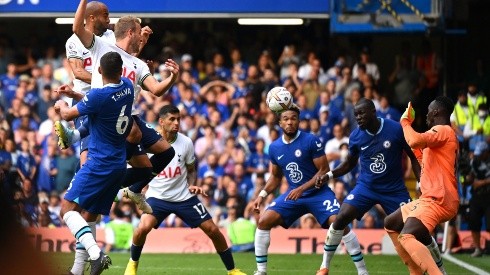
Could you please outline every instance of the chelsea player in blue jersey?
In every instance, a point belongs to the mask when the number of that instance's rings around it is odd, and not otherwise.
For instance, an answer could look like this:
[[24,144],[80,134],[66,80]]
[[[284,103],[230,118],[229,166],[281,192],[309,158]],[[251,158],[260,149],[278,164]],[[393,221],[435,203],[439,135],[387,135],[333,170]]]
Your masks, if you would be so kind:
[[[126,151],[125,140],[131,128],[132,123],[131,112],[132,103],[134,98],[134,88],[129,79],[121,78],[122,66],[123,62],[119,53],[113,52],[108,52],[101,57],[101,63],[99,70],[103,78],[104,87],[91,89],[80,102],[70,108],[65,101],[60,100],[55,104],[55,108],[64,120],[71,120],[79,116],[88,115],[89,129],[92,136],[88,144],[89,151],[87,161],[72,179],[62,202],[61,214],[66,224],[74,236],[85,248],[90,256],[91,270],[90,274],[99,274],[111,264],[110,258],[102,252],[98,246],[92,233],[95,228],[95,222],[98,214],[108,215],[114,198],[120,187],[120,179],[125,177],[126,169]],[[79,212],[83,210],[89,213],[86,222]]]
[[[354,106],[354,114],[359,126],[351,134],[349,138],[349,152],[346,160],[334,169],[317,178],[316,187],[321,189],[328,180],[339,177],[347,173],[360,163],[360,174],[355,187],[344,200],[336,219],[329,228],[325,250],[334,253],[341,240],[343,232],[354,219],[359,219],[376,204],[380,204],[387,215],[393,213],[401,206],[411,201],[410,197],[404,182],[402,163],[402,156],[404,150],[411,161],[413,171],[418,181],[420,177],[421,167],[416,157],[404,138],[403,131],[400,123],[389,119],[377,118],[374,104],[371,100],[363,98]],[[433,256],[441,270],[443,270],[441,256],[434,239],[429,249],[433,252]]]
[[[317,137],[309,133],[298,131],[300,110],[294,103],[293,106],[279,115],[279,124],[283,131],[282,137],[275,140],[269,147],[271,174],[264,188],[254,202],[255,209],[257,213],[265,197],[279,186],[284,175],[287,180],[289,187],[285,193],[276,198],[260,217],[255,236],[255,249],[257,269],[254,274],[259,275],[267,274],[267,252],[270,241],[270,229],[278,225],[287,228],[303,215],[309,213],[313,214],[323,228],[327,228],[334,221],[339,210],[340,205],[331,189],[327,186],[322,186],[318,189],[314,188],[316,178],[329,171],[323,145]],[[356,265],[359,274],[367,274],[359,243],[354,232],[346,228],[343,240]],[[322,266],[325,267],[327,257],[331,258],[333,253],[328,254],[325,252]],[[327,274],[323,268],[319,274]]]

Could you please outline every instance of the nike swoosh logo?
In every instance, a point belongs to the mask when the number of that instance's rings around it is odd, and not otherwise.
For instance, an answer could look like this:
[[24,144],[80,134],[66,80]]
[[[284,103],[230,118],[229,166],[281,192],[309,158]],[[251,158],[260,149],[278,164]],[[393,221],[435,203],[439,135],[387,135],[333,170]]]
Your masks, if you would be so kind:
[[284,155],[284,154],[280,156],[276,159],[280,160]]
[[89,53],[88,51],[86,52],[82,52],[83,55],[85,55]]
[[359,149],[364,150],[368,148],[370,146],[368,145],[369,146],[364,146]]
[[206,213],[200,216],[201,218],[205,218],[206,217],[208,213]]

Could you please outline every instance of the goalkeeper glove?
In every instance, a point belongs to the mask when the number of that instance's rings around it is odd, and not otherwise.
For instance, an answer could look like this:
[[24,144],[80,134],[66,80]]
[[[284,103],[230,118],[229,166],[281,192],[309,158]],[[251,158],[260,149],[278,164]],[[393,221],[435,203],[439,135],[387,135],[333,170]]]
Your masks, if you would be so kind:
[[[402,115],[400,121],[403,127],[407,122],[409,122],[407,123],[411,125],[415,118],[415,111],[412,107],[412,105],[410,101],[405,111]],[[405,122],[403,121],[407,121]]]

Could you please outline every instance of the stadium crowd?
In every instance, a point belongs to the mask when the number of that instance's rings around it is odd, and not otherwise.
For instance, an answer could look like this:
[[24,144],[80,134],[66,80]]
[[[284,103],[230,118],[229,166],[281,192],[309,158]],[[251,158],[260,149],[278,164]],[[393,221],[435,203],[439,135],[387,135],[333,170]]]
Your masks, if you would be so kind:
[[[428,105],[440,92],[441,60],[425,39],[419,54],[410,51],[406,44],[394,59],[393,70],[389,73],[382,73],[370,55],[370,49],[363,46],[356,56],[340,53],[330,65],[320,58],[320,52],[299,43],[285,43],[280,50],[267,48],[252,57],[248,51],[245,59],[244,49],[230,44],[229,48],[208,47],[202,52],[181,53],[178,43],[171,43],[150,61],[156,79],[165,78],[168,73],[162,61],[169,57],[180,62],[180,79],[164,97],[158,98],[142,91],[138,105],[147,123],[158,129],[158,112],[165,104],[174,104],[180,109],[182,117],[181,132],[194,141],[199,183],[209,195],[200,198],[219,226],[225,228],[242,216],[256,224],[258,217],[253,211],[253,200],[264,186],[268,173],[268,145],[281,134],[276,117],[265,105],[265,94],[274,86],[285,86],[293,95],[295,101],[301,109],[300,128],[319,137],[325,145],[325,151],[331,170],[346,158],[350,131],[357,127],[352,107],[363,97],[373,100],[377,109],[378,116],[398,121],[405,105],[412,100],[417,114],[414,124],[415,129],[423,129]],[[32,49],[19,53],[7,39],[0,42],[0,166],[7,176],[2,188],[16,212],[20,223],[27,227],[60,227],[64,224],[59,214],[60,201],[78,167],[78,144],[62,151],[58,147],[52,123],[61,119],[52,106],[60,96],[53,91],[62,84],[72,84],[73,75],[64,53],[58,53],[59,45],[46,45],[42,54],[33,54]],[[485,77],[468,80],[467,88],[459,93],[452,121],[462,143],[461,174],[463,205],[470,205],[471,193],[480,188],[477,193],[490,194],[490,184],[471,188],[475,176],[488,180],[489,174],[483,176],[471,167],[472,158],[487,153],[490,134],[490,120],[486,96],[479,92],[487,87]],[[111,215],[102,219],[100,226],[107,227],[114,220],[137,226],[141,212],[129,201],[124,200],[114,204]],[[356,183],[358,171],[354,170],[329,184],[340,202]],[[353,228],[383,228],[384,213],[376,206],[359,221],[353,223]],[[320,228],[313,216],[306,215],[293,227],[304,228]],[[172,215],[163,222],[162,227],[186,227],[178,217]],[[409,161],[405,161],[405,180],[413,182]],[[287,181],[283,182],[276,195],[287,189]],[[176,172],[166,169],[161,172],[170,174]],[[389,85],[380,85],[383,78]]]

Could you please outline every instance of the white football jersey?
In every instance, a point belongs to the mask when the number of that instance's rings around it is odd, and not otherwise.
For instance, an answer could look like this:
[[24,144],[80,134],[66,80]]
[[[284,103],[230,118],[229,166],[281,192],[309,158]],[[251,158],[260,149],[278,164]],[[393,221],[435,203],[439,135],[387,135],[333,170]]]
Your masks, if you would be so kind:
[[175,151],[175,156],[163,171],[158,174],[149,184],[149,187],[146,193],[146,197],[154,197],[163,200],[173,202],[179,202],[184,201],[194,196],[188,189],[187,174],[188,176],[186,165],[194,165],[195,161],[194,148],[193,144],[190,138],[180,133],[178,133],[175,141],[171,144]]
[[[85,48],[81,42],[76,34],[73,34],[67,41],[65,45],[66,51],[66,55],[68,59],[72,58],[76,58],[82,60],[84,69],[90,73],[92,73],[93,65],[93,59],[91,54],[89,50]],[[77,79],[73,79],[74,90],[81,93],[85,95],[90,88],[90,84]],[[111,43],[115,44],[115,38],[113,30],[107,30],[102,34],[101,38]]]
[[99,88],[103,87],[103,83],[102,76],[97,69],[100,67],[100,60],[103,55],[108,52],[117,52],[120,54],[123,61],[123,69],[122,76],[128,78],[133,83],[134,89],[134,101],[132,114],[134,115],[138,114],[138,112],[134,105],[137,101],[141,89],[138,88],[138,85],[142,86],[145,79],[149,76],[151,76],[150,69],[146,63],[138,58],[131,55],[116,45],[116,44],[107,42],[106,40],[94,35],[94,39],[91,46],[88,48],[92,55],[93,64],[92,65],[92,77],[91,88]]

